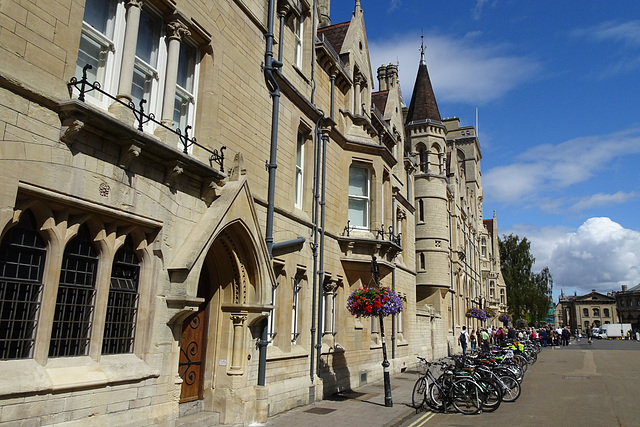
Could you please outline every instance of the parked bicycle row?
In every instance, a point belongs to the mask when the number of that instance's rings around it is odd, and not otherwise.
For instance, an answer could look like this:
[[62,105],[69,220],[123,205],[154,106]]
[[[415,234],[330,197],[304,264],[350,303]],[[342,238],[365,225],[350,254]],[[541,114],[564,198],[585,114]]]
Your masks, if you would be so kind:
[[455,356],[439,361],[430,362],[421,357],[417,357],[425,367],[424,373],[420,375],[413,388],[412,403],[416,410],[422,409],[426,406],[435,411],[449,412],[451,408],[460,413],[469,415],[497,410],[502,402],[515,402],[521,394],[521,387],[528,366],[536,362],[540,347],[536,342],[505,340],[500,347],[471,352],[466,355]]

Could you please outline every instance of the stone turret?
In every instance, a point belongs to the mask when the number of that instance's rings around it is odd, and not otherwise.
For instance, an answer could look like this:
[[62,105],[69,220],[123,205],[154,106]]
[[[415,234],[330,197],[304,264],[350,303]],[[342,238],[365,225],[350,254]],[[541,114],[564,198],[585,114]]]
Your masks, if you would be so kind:
[[330,12],[330,0],[318,0],[317,4],[319,17],[319,28],[322,28],[331,25]]

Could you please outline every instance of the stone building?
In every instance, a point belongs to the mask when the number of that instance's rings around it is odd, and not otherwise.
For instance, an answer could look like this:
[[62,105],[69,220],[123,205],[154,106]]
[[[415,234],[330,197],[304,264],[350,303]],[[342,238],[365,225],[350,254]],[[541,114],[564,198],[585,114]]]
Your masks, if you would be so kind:
[[394,64],[377,68],[378,92],[372,75],[362,9],[356,0],[351,21],[331,25],[329,1],[291,0],[203,2],[198,0],[50,0],[45,8],[35,1],[4,0],[0,6],[0,300],[0,423],[39,425],[148,425],[235,424],[266,420],[268,416],[380,378],[382,336],[377,321],[352,317],[345,308],[349,292],[372,283],[372,260],[376,260],[382,284],[394,288],[404,301],[404,313],[384,319],[392,373],[416,364],[415,354],[437,359],[455,351],[455,336],[462,324],[473,325],[463,314],[470,305],[506,309],[501,290],[496,218],[483,222],[479,143],[472,127],[460,127],[457,119],[421,118],[419,109],[404,106]]
[[414,201],[416,208],[416,299],[419,313],[435,313],[434,331],[438,336],[439,347],[434,347],[435,354],[443,354],[447,342],[450,350],[456,347],[457,336],[463,325],[469,328],[498,325],[495,318],[482,322],[465,316],[468,308],[491,308],[497,315],[507,312],[506,286],[500,272],[497,221],[495,216],[489,220],[483,220],[482,207],[483,198],[480,167],[481,153],[479,142],[474,127],[461,125],[458,118],[441,118],[425,59],[425,53],[423,49],[410,105],[407,111],[405,122],[407,149],[414,158]]
[[613,296],[615,299],[618,317],[614,323],[630,323],[634,331],[640,331],[640,284],[628,289],[626,285],[622,285],[621,291],[614,292],[608,295]]
[[559,297],[559,302],[556,308],[557,321],[555,322],[560,326],[569,326],[573,334],[577,328],[581,333],[586,333],[586,329],[599,327],[604,324],[614,323],[618,323],[618,314],[616,308],[616,299],[611,296],[602,294],[593,290],[588,294],[580,296],[575,295],[571,296],[565,296],[563,291]]

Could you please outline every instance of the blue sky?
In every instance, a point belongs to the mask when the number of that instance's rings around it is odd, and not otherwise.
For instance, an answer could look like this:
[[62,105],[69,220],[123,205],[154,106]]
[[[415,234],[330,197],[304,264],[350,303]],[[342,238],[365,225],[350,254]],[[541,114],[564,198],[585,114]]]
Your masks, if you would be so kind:
[[[515,234],[530,241],[536,272],[547,265],[554,279],[555,301],[559,292],[583,294],[595,289],[603,293],[640,284],[640,0],[597,1],[593,0],[467,0],[445,1],[401,0],[362,0],[373,72],[388,62],[398,63],[401,88],[409,104],[420,56],[421,34],[426,48],[426,61],[442,117],[459,117],[462,125],[475,125],[477,108],[482,161],[485,219],[496,211],[500,236]],[[331,1],[331,23],[349,21],[355,0]]]

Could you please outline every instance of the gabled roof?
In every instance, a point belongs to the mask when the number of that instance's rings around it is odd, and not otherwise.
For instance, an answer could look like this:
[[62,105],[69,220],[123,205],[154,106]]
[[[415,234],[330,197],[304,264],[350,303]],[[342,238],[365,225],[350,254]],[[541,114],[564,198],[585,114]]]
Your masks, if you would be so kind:
[[427,68],[426,62],[424,59],[424,51],[421,52],[421,61],[419,66],[417,75],[406,120],[407,125],[414,122],[429,120],[441,122],[441,118]]
[[384,91],[381,91],[372,93],[371,96],[371,100],[373,105],[383,114],[385,113],[386,104],[388,99],[389,93],[388,89]]
[[486,227],[489,234],[489,235],[493,236],[493,219],[483,219],[483,223],[485,227]]
[[341,50],[351,22],[345,22],[321,28],[317,30],[318,36],[320,38],[324,37],[335,50],[339,54]]
[[615,302],[615,298],[599,293],[595,291],[592,291],[591,293],[584,295],[575,297],[574,301],[579,302],[588,302],[586,303],[593,301],[604,301],[612,303]]

